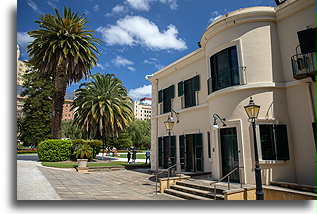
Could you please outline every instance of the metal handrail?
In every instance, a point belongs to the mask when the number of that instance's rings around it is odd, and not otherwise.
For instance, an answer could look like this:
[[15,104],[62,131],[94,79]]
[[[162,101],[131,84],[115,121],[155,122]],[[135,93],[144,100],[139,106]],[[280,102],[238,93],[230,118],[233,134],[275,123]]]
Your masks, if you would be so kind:
[[[243,168],[245,167],[237,167],[235,168],[227,174],[220,179],[220,180],[210,183],[210,185],[214,185],[214,198],[216,201],[216,184],[220,182],[226,178],[228,177],[228,190],[230,190],[230,175],[235,172],[235,171],[239,169]],[[241,172],[239,174],[240,186],[242,189],[242,185]]]
[[[168,168],[161,171],[157,173],[155,173],[156,177],[156,195],[157,193],[157,187],[158,181],[157,183],[158,179],[158,175],[163,173],[164,172],[168,172],[168,187],[169,185],[170,171],[170,169],[176,167],[174,166],[185,164],[183,163],[177,163],[169,167]],[[180,174],[180,179],[181,177],[181,172]]]

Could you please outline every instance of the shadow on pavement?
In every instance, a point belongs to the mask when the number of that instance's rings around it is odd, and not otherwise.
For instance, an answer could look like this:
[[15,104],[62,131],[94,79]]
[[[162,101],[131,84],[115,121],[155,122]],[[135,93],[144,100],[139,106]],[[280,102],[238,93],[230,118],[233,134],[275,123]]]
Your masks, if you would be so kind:
[[16,159],[18,160],[33,161],[38,161],[39,159],[38,160],[38,155],[36,154],[32,155],[17,155]]

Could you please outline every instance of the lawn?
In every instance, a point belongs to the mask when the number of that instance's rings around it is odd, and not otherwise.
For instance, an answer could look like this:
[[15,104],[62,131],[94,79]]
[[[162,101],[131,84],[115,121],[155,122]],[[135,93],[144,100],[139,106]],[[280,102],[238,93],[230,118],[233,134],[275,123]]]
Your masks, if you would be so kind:
[[[146,153],[142,154],[138,154],[137,152],[136,157],[136,159],[146,159],[145,154]],[[127,154],[122,154],[118,153],[118,156],[115,157],[123,158],[127,158]],[[132,153],[131,155],[131,160],[132,158]]]
[[[142,166],[146,164],[144,163],[128,164],[127,162],[123,161],[113,161],[109,163],[104,163],[88,162],[87,166],[90,167],[104,167],[108,166],[109,167],[126,166]],[[73,168],[77,166],[79,164],[76,162],[42,162],[42,165],[45,166],[60,168]],[[146,165],[150,166],[149,164]]]

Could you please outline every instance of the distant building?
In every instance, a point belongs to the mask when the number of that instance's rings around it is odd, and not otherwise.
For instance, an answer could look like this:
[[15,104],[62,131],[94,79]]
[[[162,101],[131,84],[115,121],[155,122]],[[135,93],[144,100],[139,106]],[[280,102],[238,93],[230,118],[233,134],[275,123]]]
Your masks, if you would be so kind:
[[29,68],[26,64],[26,63],[20,60],[19,61],[20,54],[20,50],[18,44],[17,47],[17,85],[23,85],[23,77],[22,77]]
[[134,118],[136,119],[143,120],[149,120],[151,119],[151,115],[152,111],[151,108],[152,102],[152,98],[147,98],[147,97],[139,100],[135,100],[133,103]]
[[71,110],[72,104],[75,101],[72,99],[65,99],[63,106],[63,113],[62,120],[64,121],[68,121],[73,120],[73,116],[74,110]]

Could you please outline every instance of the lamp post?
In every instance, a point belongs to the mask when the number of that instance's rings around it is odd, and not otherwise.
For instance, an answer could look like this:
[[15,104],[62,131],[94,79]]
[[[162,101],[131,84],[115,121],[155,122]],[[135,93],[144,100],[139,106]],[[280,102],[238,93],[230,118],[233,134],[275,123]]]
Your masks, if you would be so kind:
[[[169,148],[171,144],[171,132],[175,123],[173,120],[173,112],[175,113],[177,117],[177,121],[176,123],[180,122],[179,121],[178,118],[178,113],[173,110],[171,110],[171,115],[169,116],[168,117],[167,121],[164,122],[165,127],[168,132],[169,142]],[[170,154],[168,154],[168,168],[172,166],[172,163],[170,158]],[[171,175],[171,169],[169,169],[169,175]]]
[[253,102],[252,97],[250,97],[249,105],[245,106],[244,107],[247,114],[252,125],[253,130],[254,144],[255,163],[255,167],[254,172],[255,170],[256,188],[256,200],[264,200],[264,194],[262,190],[261,167],[260,169],[259,165],[259,162],[257,146],[256,133],[256,126],[255,122],[257,118],[259,113],[260,107],[259,105],[255,105],[254,100]]

